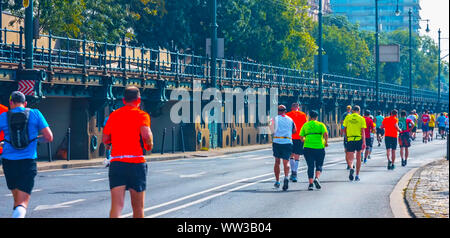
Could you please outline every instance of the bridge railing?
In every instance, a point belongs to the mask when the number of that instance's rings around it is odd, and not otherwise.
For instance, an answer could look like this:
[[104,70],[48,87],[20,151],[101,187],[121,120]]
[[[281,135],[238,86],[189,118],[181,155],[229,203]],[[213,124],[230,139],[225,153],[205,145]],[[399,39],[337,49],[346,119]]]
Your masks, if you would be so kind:
[[[171,51],[163,49],[151,49],[141,46],[128,45],[123,41],[118,44],[57,36],[50,34],[41,34],[39,39],[34,39],[34,64],[46,67],[50,70],[55,67],[79,69],[84,71],[95,70],[109,72],[136,73],[143,75],[150,74],[177,78],[182,77],[186,79],[193,78],[210,80],[210,58],[180,51]],[[273,86],[304,87],[318,87],[317,74],[313,72],[262,64],[248,60],[217,59],[217,82],[246,83],[257,82]],[[0,60],[4,62],[23,64],[25,62],[24,33],[22,26],[18,31],[5,28],[0,30],[1,37],[0,46]],[[323,74],[323,88],[354,90],[369,92],[374,92],[375,84],[373,80],[369,80],[329,74]],[[384,93],[407,96],[410,90],[404,86],[385,83],[379,83],[380,93]],[[433,91],[420,89],[414,89],[414,96],[425,98],[437,98],[437,93]],[[442,93],[441,99],[448,104],[448,93]]]

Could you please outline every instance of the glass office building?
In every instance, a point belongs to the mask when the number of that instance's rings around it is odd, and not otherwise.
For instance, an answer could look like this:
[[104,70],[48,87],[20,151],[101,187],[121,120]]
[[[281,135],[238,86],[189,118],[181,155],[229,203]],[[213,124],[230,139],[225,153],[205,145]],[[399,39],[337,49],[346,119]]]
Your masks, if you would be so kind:
[[[420,0],[398,0],[398,4],[400,12],[400,16],[396,16],[395,13],[397,6],[397,0],[378,0],[378,9],[380,29],[381,32],[388,32],[400,29],[408,30],[409,26],[409,20],[408,13],[409,9],[412,9],[412,30],[418,33],[420,28],[419,22],[420,16],[419,12],[420,8]],[[359,24],[361,29],[371,31],[375,31],[375,0],[330,0],[332,14],[342,15],[346,15],[350,22]]]

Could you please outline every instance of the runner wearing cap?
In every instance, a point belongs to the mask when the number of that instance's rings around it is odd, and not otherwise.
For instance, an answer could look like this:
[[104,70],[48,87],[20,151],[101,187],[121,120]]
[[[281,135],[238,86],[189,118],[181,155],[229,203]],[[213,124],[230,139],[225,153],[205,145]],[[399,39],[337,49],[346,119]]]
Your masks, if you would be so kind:
[[285,175],[283,183],[283,189],[285,192],[288,188],[289,179],[288,178],[290,169],[289,162],[290,157],[292,153],[292,148],[293,144],[292,139],[292,134],[296,133],[297,131],[294,121],[286,115],[286,108],[283,104],[278,107],[278,116],[272,119],[270,124],[270,128],[273,135],[273,154],[275,158],[274,172],[276,181],[274,185],[278,189],[280,185],[280,161],[283,160],[284,173]]
[[[290,180],[293,182],[297,182],[297,174],[299,163],[300,154],[301,155],[303,155],[303,142],[300,138],[299,133],[296,133],[292,134],[293,145],[293,149],[292,154],[290,160],[291,173]],[[307,116],[304,112],[300,111],[299,104],[297,103],[293,103],[291,107],[291,111],[286,114],[289,117],[293,120],[296,126],[298,132],[300,131],[304,124],[307,120]]]
[[[363,117],[359,115],[360,111],[360,107],[356,105],[352,109],[352,114],[348,115],[344,121],[345,133],[348,139],[346,158],[347,163],[350,170],[349,180],[353,181],[354,177],[356,181],[360,180],[359,174],[361,165],[361,151],[365,149],[366,145],[365,136],[366,121]],[[355,155],[356,151],[356,178],[354,175],[354,171],[353,162]]]
[[[37,155],[37,145],[38,139],[45,142],[49,142],[53,141],[53,135],[46,120],[38,109],[34,109],[26,108],[27,104],[26,99],[24,94],[18,91],[14,91],[11,95],[9,101],[11,110],[0,115],[0,131],[3,131],[5,140],[2,157],[2,161],[3,169],[8,189],[12,192],[14,203],[12,218],[24,218],[26,214],[26,210],[29,203],[32,190],[34,186],[34,180],[37,173],[37,167],[36,163]],[[22,135],[28,135],[29,138],[21,136]],[[40,133],[43,135],[38,135]]]
[[147,164],[143,154],[143,149],[150,151],[153,146],[153,136],[150,127],[150,116],[145,112],[139,109],[141,100],[139,89],[133,86],[125,88],[123,101],[124,106],[111,113],[103,130],[103,142],[111,152],[109,171],[109,178],[111,197],[111,204],[110,217],[115,219],[119,217],[124,205],[125,191],[129,189],[134,218],[140,218],[144,217],[144,203],[146,186],[147,168]]
[[414,141],[416,137],[416,133],[417,129],[418,121],[417,117],[415,115],[414,109],[413,112],[412,110],[407,118],[408,119],[409,119],[414,123],[414,127],[412,129],[410,133],[411,137],[412,140]]

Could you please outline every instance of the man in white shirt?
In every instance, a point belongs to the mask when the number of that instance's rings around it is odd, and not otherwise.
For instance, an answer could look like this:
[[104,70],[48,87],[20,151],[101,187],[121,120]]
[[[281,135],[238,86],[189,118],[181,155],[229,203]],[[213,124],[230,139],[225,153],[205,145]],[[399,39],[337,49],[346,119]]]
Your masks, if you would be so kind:
[[275,160],[274,170],[276,181],[274,185],[278,189],[280,185],[279,179],[280,175],[280,163],[282,158],[284,170],[285,175],[283,185],[283,189],[285,192],[288,188],[288,184],[289,180],[288,178],[290,169],[289,162],[290,156],[292,152],[293,147],[292,136],[297,130],[294,122],[291,118],[286,115],[286,108],[283,104],[278,107],[278,116],[272,119],[270,126],[271,131],[273,135],[273,153]]

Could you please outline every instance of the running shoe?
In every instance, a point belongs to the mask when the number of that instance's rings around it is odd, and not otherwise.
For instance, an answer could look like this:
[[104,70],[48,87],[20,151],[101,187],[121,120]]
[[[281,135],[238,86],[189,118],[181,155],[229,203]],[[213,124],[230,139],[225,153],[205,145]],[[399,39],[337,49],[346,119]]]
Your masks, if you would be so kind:
[[351,169],[350,168],[348,164],[347,166],[347,170]]
[[371,155],[370,156],[369,154],[368,159],[371,159]]
[[352,181],[353,181],[354,177],[353,175],[354,173],[354,169],[350,169],[349,180]]
[[280,182],[278,181],[276,181],[274,185],[275,188],[279,188],[280,186]]
[[321,185],[319,179],[317,178],[314,179],[314,184],[316,188],[317,189],[321,189]]
[[395,168],[395,164],[393,164],[392,163],[391,170],[394,170]]
[[313,189],[313,184],[309,184],[308,189],[310,191],[314,190]]
[[282,187],[283,191],[286,191],[288,189],[288,185],[289,181],[287,178],[285,178],[283,184],[283,189]]
[[401,165],[404,167],[406,164],[404,159],[402,159]]
[[364,161],[363,161],[365,165],[367,162],[367,158],[364,158]]
[[360,181],[359,175],[356,175],[355,177],[355,181]]
[[292,172],[290,177],[290,181],[295,182],[297,182],[297,173],[296,172]]
[[387,169],[390,170],[392,165],[392,163],[389,159],[388,162],[388,164]]

